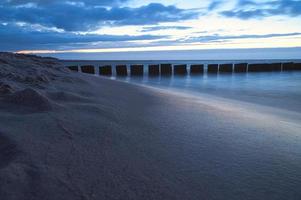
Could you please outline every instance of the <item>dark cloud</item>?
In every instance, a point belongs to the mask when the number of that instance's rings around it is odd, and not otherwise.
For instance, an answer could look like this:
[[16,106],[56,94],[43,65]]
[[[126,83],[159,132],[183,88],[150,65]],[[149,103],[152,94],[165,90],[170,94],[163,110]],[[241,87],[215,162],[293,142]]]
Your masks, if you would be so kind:
[[127,8],[129,7],[111,9],[110,11],[114,13],[114,16],[118,19],[112,24],[127,25],[135,25],[156,24],[162,22],[175,22],[183,20],[193,19],[198,17],[198,13],[194,11],[188,10],[180,9],[174,6],[165,6],[161,4],[157,3],[151,3],[151,4],[137,8]]
[[[75,4],[65,3],[68,1],[54,1],[57,3],[43,3],[43,5],[33,6],[14,6],[8,5],[0,7],[0,22],[23,22],[33,24],[38,24],[49,27],[54,27],[68,31],[88,31],[95,30],[102,26],[111,25],[111,26],[122,25],[146,25],[157,24],[161,22],[175,22],[195,18],[199,15],[194,11],[182,9],[172,6],[165,6],[158,3],[154,3],[136,8],[114,6],[112,7],[90,6],[84,6],[80,4]],[[92,3],[101,2],[100,1],[93,1],[84,1]],[[26,1],[20,0],[16,2],[13,3],[21,3]],[[35,0],[35,2],[43,2],[41,1]]]
[[153,31],[166,30],[174,29],[179,30],[185,30],[193,28],[189,26],[152,26],[150,27],[144,27],[141,32],[149,32]]
[[242,19],[245,19],[260,18],[272,16],[283,15],[293,17],[301,16],[301,0],[275,0],[262,2],[258,2],[251,0],[239,0],[237,3],[236,8],[235,8],[231,10],[221,12],[222,15],[228,17],[234,17]]
[[25,49],[45,49],[52,48],[56,49],[64,47],[73,46],[77,47],[82,46],[92,45],[93,43],[106,42],[112,42],[116,43],[129,41],[150,40],[158,39],[162,38],[166,38],[167,36],[142,35],[138,36],[120,35],[108,35],[86,34],[84,35],[72,33],[62,33],[50,31],[36,31],[31,29],[27,27],[21,27],[14,25],[0,25],[0,44],[1,42],[0,50],[6,50],[15,51]]
[[[126,46],[140,40],[150,40],[166,38],[168,36],[156,36],[147,34],[138,36],[122,35],[123,36],[109,35],[87,34],[83,35],[78,33],[90,32],[107,26],[144,25],[156,25],[162,22],[174,22],[196,18],[198,15],[197,11],[183,9],[173,6],[168,6],[158,3],[152,3],[138,7],[124,7],[125,3],[130,0],[0,0],[0,50],[40,49],[48,49],[69,48],[88,46],[88,47],[97,46],[98,48],[122,45]],[[101,46],[105,44],[111,43],[107,46]]]

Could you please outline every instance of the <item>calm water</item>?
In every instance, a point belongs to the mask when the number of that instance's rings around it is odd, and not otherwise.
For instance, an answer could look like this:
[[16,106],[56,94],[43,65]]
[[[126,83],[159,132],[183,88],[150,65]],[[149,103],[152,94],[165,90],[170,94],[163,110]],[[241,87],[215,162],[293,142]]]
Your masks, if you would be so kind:
[[293,72],[278,72],[256,73],[234,74],[203,75],[189,76],[153,77],[153,78],[146,76],[142,77],[138,77],[112,78],[128,82],[161,88],[166,89],[179,91],[183,93],[192,93],[198,95],[207,94],[255,103],[296,111],[301,113],[301,72],[295,71]]
[[[147,65],[152,64],[170,63],[173,64],[187,64],[189,69],[190,64],[204,64],[206,69],[206,64],[239,63],[262,63],[295,62],[301,62],[301,60],[276,59],[272,60],[192,60],[160,60],[156,61],[152,60],[120,60],[116,61],[84,60],[66,60],[61,62],[66,66],[75,65],[83,65],[87,64],[96,66],[96,74],[100,73],[99,72],[98,66],[107,65],[113,65],[113,75],[112,79],[116,79],[132,83],[179,91],[183,93],[192,93],[195,95],[207,94],[249,102],[266,105],[298,112],[301,113],[301,71],[287,72],[248,73],[238,74],[229,74],[207,75],[208,74],[193,76],[182,76],[158,77],[150,78],[147,74]],[[128,66],[128,71],[131,64],[144,64],[144,73],[145,73],[143,77],[124,77],[126,78],[115,77],[115,65],[124,64]]]

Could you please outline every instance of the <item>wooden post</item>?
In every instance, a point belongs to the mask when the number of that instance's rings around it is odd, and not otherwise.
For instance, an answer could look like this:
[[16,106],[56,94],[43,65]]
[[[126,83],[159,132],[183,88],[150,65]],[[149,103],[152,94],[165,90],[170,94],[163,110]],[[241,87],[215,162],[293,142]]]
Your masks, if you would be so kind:
[[187,65],[183,64],[181,65],[174,65],[174,74],[179,75],[187,75]]
[[93,65],[83,65],[85,66],[81,66],[81,70],[83,73],[94,74],[95,74],[95,69]]
[[279,63],[272,63],[270,64],[271,70],[272,71],[281,71],[281,65],[283,64]]
[[158,76],[160,74],[159,65],[149,65],[148,68],[149,76]]
[[117,65],[116,68],[116,75],[119,76],[127,76],[128,74],[127,70],[127,66],[125,65]]
[[233,71],[233,64],[220,64],[219,67],[219,72],[224,73],[232,73]]
[[218,73],[218,64],[208,64],[207,69],[207,73],[216,74]]
[[246,63],[237,63],[239,64],[235,64],[234,67],[234,72],[237,73],[242,73],[247,72],[247,68],[248,64]]
[[292,62],[288,62],[290,63],[283,63],[282,66],[282,70],[285,71],[289,71],[294,70],[294,63]]
[[191,65],[190,68],[190,74],[193,74],[191,75],[196,74],[200,74],[204,73],[204,65],[202,64],[198,65]]
[[143,65],[131,65],[130,72],[131,70],[131,76],[143,76],[143,71],[144,73],[143,69]]
[[112,74],[112,69],[111,65],[107,65],[99,67],[99,73],[100,75],[111,76]]
[[161,75],[172,75],[172,65],[170,64],[162,64],[160,65],[161,71]]
[[249,64],[248,67],[248,72],[259,72],[270,71],[270,65],[268,64]]
[[301,70],[301,63],[294,63],[294,70]]

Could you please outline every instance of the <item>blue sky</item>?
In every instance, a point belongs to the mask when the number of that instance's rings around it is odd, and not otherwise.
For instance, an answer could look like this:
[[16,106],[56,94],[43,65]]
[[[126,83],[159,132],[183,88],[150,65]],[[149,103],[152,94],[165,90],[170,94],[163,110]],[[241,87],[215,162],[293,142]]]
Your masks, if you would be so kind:
[[301,0],[189,0],[98,0],[0,0],[0,50],[37,53],[108,52],[120,52],[172,50],[226,49],[249,48],[301,47]]

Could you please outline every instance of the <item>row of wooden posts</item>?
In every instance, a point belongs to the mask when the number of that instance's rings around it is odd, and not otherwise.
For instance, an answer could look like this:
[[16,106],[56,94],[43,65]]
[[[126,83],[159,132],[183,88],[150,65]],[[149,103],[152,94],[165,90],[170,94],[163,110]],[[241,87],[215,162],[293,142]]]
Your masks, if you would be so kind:
[[[232,73],[261,72],[286,71],[301,70],[301,63],[295,63],[291,62],[289,63],[274,63],[252,64],[245,63],[229,64],[208,64],[206,72],[210,74],[225,73]],[[148,67],[148,75],[152,76],[165,75],[173,75],[171,74],[180,75],[184,75],[188,74],[188,68],[186,64],[179,64],[175,65],[169,64],[149,64]],[[84,73],[95,74],[96,72],[94,65],[83,65],[81,66],[68,66],[69,69],[73,71],[80,71]],[[130,65],[130,75],[135,76],[142,76],[144,73],[144,65]],[[194,64],[190,66],[190,74],[201,74],[205,73],[205,64]],[[111,76],[113,73],[112,66],[110,65],[99,66],[99,75]],[[127,76],[128,72],[127,65],[116,65],[115,71],[117,76]]]

